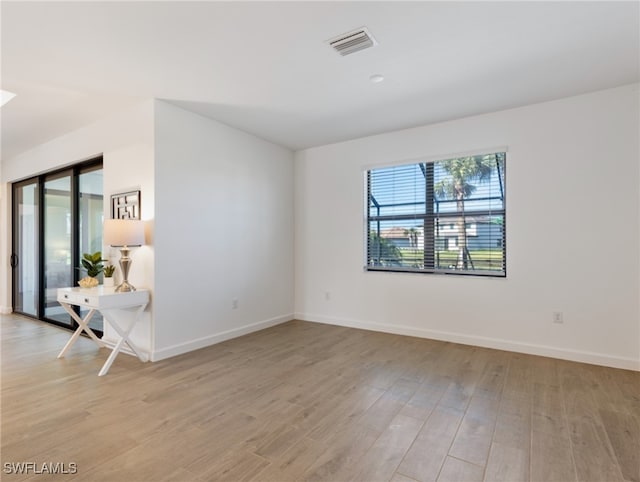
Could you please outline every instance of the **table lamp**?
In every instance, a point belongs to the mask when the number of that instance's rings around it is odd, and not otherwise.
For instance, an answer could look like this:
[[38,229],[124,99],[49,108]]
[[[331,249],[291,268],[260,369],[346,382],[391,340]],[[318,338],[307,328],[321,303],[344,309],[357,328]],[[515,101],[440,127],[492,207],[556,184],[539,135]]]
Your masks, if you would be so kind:
[[122,271],[123,281],[115,289],[116,292],[129,292],[137,290],[128,281],[129,270],[132,262],[129,256],[129,246],[141,246],[144,242],[144,226],[143,221],[139,220],[123,219],[109,219],[104,221],[103,231],[104,243],[114,247],[120,247],[121,257],[119,263]]

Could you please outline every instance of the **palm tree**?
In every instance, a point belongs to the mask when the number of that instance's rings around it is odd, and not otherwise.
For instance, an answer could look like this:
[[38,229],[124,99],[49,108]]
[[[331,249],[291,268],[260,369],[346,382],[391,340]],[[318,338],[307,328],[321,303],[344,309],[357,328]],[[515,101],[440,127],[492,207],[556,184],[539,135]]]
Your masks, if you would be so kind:
[[415,248],[417,248],[418,244],[418,234],[419,234],[418,230],[414,227],[407,229],[404,230],[404,235],[408,237],[409,241],[409,246]]
[[418,244],[419,230],[414,227],[412,227],[404,230],[404,235],[408,237],[409,243],[409,247],[412,248],[412,253],[413,253],[411,257],[412,261],[412,267],[419,268],[421,267],[421,263],[418,260]]
[[458,216],[457,221],[458,243],[458,255],[456,268],[461,269],[467,269],[470,263],[473,268],[473,263],[470,257],[467,245],[467,237],[464,207],[464,201],[476,190],[476,186],[471,182],[488,180],[496,166],[496,155],[491,155],[482,156],[464,157],[442,161],[438,163],[449,176],[435,184],[435,196],[441,199],[455,199]]

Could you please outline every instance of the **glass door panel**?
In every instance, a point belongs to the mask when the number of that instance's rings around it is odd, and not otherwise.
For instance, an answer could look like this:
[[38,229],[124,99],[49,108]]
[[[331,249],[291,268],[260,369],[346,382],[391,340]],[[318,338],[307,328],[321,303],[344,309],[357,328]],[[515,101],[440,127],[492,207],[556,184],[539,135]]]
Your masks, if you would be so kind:
[[[82,253],[100,251],[102,247],[103,203],[103,179],[102,158],[96,158],[69,168],[41,175],[12,184],[12,252],[11,256],[13,305],[14,312],[21,313],[68,328],[74,329],[77,325],[57,302],[57,289],[62,287],[77,286],[77,281],[86,273],[78,269]],[[97,314],[92,318],[90,325],[98,336],[102,336],[103,322],[101,316]]]
[[104,215],[103,210],[103,172],[101,168],[81,173],[79,177],[79,198],[80,206],[79,210],[80,242],[80,253],[92,253],[102,250],[102,235]]
[[[84,253],[93,253],[102,250],[103,240],[102,232],[104,215],[103,210],[103,172],[101,167],[91,170],[83,172],[79,175],[79,252],[81,256]],[[90,327],[95,330],[103,331],[103,320],[100,313],[96,312],[89,323]],[[85,317],[89,310],[81,309],[81,317]],[[81,277],[85,276],[85,272],[81,272]]]
[[71,319],[57,301],[57,289],[74,285],[72,254],[72,201],[71,192],[72,180],[71,173],[60,177],[45,180],[44,187],[44,316],[57,322],[72,325]]
[[14,311],[33,316],[38,316],[38,226],[39,222],[38,215],[38,187],[37,180],[31,180],[23,183],[15,184],[13,188],[13,250],[11,258],[13,281],[13,301]]

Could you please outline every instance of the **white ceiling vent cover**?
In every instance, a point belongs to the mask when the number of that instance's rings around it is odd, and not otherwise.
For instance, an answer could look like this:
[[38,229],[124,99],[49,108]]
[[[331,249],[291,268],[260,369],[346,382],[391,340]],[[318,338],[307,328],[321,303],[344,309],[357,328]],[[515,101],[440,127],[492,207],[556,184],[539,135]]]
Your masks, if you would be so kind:
[[365,27],[343,34],[327,41],[331,47],[343,56],[351,54],[361,50],[375,46],[377,43],[366,27]]

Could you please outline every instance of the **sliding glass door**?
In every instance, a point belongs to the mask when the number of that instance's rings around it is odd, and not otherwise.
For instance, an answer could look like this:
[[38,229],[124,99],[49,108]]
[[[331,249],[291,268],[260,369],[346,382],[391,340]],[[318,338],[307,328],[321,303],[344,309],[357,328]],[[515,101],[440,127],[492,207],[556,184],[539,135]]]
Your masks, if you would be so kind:
[[74,282],[72,256],[72,172],[66,172],[45,180],[44,185],[44,289],[45,304],[44,317],[65,324],[71,325],[70,317],[62,308],[57,301],[57,288],[72,286]]
[[[103,173],[101,165],[95,168],[83,170],[78,177],[78,241],[79,245],[78,258],[84,253],[94,253],[102,250],[103,238],[103,223],[104,219],[103,204]],[[91,328],[101,332],[103,328],[103,319],[100,313],[96,312],[88,324]],[[81,315],[83,319],[86,314],[85,309],[81,309]],[[77,277],[81,278],[86,274],[83,272]]]
[[[70,328],[75,328],[75,323],[57,302],[57,288],[75,286],[83,274],[78,269],[82,252],[99,252],[102,248],[103,194],[102,158],[63,170],[45,174],[13,185],[13,250],[11,261],[13,272],[13,307],[14,311]],[[95,315],[89,325],[97,331],[102,331],[102,318]]]
[[13,278],[13,303],[14,311],[33,316],[37,316],[38,312],[39,286],[39,258],[38,244],[39,208],[38,204],[39,193],[37,180],[27,180],[13,185],[13,244],[14,248],[11,258],[11,262]]

